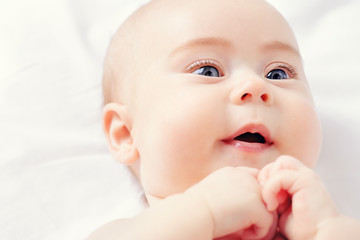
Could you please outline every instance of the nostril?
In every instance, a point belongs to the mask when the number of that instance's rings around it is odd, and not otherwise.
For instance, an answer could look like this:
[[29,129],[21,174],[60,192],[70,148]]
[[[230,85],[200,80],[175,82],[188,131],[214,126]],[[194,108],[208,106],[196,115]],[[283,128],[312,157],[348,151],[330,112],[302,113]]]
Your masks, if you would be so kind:
[[246,98],[251,96],[251,94],[247,93],[246,93],[242,95],[241,100],[245,100]]
[[265,103],[268,99],[268,95],[266,94],[262,94],[261,97],[261,98]]
[[[267,103],[270,99],[270,97],[268,93],[264,93],[260,95],[260,97],[259,99],[257,95],[253,100],[254,101],[261,101],[265,103]],[[244,102],[249,101],[253,101],[251,100],[254,96],[250,93],[245,93],[241,95],[241,101]],[[258,100],[256,100],[257,98]]]

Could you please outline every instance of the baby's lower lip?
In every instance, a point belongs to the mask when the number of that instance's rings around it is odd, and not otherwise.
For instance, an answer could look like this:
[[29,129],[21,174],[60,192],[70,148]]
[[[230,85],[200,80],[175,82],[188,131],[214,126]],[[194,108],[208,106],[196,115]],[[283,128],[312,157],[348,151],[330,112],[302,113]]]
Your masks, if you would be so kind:
[[221,140],[226,144],[232,146],[239,150],[246,152],[250,152],[257,153],[261,152],[267,149],[273,145],[272,143],[264,143],[250,142],[240,141],[232,139],[227,139],[229,140]]

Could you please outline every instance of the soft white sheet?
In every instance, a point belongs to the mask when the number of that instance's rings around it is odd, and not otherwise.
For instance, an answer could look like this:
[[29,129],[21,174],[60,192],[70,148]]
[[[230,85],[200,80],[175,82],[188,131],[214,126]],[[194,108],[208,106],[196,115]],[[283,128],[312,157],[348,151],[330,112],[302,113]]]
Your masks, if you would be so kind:
[[[0,7],[0,239],[82,239],[95,228],[105,222],[118,217],[127,217],[136,213],[143,207],[141,190],[126,168],[112,160],[107,150],[100,123],[101,107],[101,76],[103,56],[110,37],[120,23],[145,0],[32,0],[1,0]],[[322,154],[316,170],[320,173],[339,208],[343,213],[360,218],[360,175],[358,171],[360,164],[359,142],[360,134],[360,76],[360,23],[360,2],[356,0],[270,0],[289,20],[297,35],[304,59],[306,70],[318,107],[324,130],[324,141]]]

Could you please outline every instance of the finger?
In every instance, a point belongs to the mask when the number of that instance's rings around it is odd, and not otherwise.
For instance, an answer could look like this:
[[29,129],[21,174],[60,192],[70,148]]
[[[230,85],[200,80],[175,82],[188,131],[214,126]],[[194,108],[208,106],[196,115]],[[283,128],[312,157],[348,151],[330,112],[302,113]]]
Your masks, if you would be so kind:
[[269,173],[269,177],[270,177],[278,172],[278,171],[286,169],[291,170],[298,170],[304,167],[304,166],[300,161],[293,157],[286,155],[281,155],[274,163],[274,164]]
[[268,164],[262,169],[260,171],[258,175],[258,178],[257,178],[260,185],[263,186],[265,182],[266,182],[269,177],[270,172],[273,167],[274,167],[275,163],[276,162],[271,162],[273,163]]
[[285,212],[291,207],[292,201],[292,200],[288,193],[286,193],[287,197],[286,198],[283,202],[284,203],[279,204],[277,211],[278,214],[281,215]]
[[294,225],[295,226],[293,222],[294,221],[292,213],[292,211],[289,207],[281,216],[279,220],[278,227],[279,225],[279,232],[283,235],[281,236],[286,236],[286,237],[291,239],[291,237],[292,237],[290,233],[296,232],[296,229],[293,229]]
[[258,176],[258,180],[261,186],[263,186],[265,182],[266,182],[268,178],[274,175],[279,171],[286,169],[289,169],[296,170],[304,166],[300,161],[293,157],[287,155],[283,155],[279,157],[275,160],[276,161],[267,165],[260,171]]
[[259,174],[259,170],[255,168],[246,167],[240,166],[242,167],[236,167],[236,169],[238,169],[242,171],[244,171],[248,173],[256,178],[257,178],[258,174]]
[[242,239],[246,240],[247,239],[264,239],[268,240],[272,239],[272,236],[274,236],[276,232],[278,223],[278,217],[276,212],[270,213],[266,211],[265,206],[264,207],[260,209],[264,210],[262,212],[254,213],[254,215],[257,219],[254,221],[254,219],[252,220],[254,223],[244,230],[242,234]]
[[286,240],[288,239],[279,233],[277,233],[273,240]]
[[263,240],[273,240],[275,235],[277,234],[278,228],[278,214],[275,212],[273,212],[273,223],[269,230],[267,234],[264,238],[261,239]]
[[277,209],[279,205],[285,202],[288,197],[287,193],[291,196],[297,192],[300,188],[297,183],[299,176],[299,171],[287,170],[282,170],[268,179],[265,183],[263,187],[262,192],[263,199],[269,211],[273,211]]

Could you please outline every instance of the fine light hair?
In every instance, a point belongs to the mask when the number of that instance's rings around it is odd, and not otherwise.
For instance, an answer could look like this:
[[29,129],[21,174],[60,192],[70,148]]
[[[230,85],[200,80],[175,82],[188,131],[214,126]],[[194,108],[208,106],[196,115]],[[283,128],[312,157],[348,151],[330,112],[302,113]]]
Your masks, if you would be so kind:
[[107,50],[104,62],[102,81],[103,95],[103,101],[105,105],[111,102],[121,102],[125,100],[126,96],[130,94],[132,86],[127,84],[133,82],[136,77],[134,69],[135,69],[136,56],[138,56],[139,37],[137,32],[139,24],[141,24],[141,19],[148,3],[135,11],[117,30],[111,40]]

